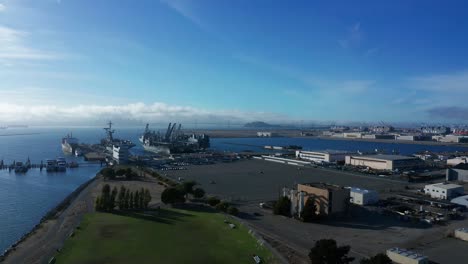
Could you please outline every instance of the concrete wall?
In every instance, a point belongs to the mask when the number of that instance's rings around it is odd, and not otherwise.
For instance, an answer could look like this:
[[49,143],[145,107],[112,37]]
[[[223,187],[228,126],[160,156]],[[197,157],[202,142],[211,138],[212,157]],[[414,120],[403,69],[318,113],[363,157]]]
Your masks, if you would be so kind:
[[329,193],[327,189],[323,189],[315,187],[299,184],[298,185],[298,191],[301,192],[301,191],[307,193],[304,197],[304,203],[306,203],[308,198],[310,197],[313,199],[315,199],[315,203],[317,207],[317,213],[327,215],[332,212],[329,212]]

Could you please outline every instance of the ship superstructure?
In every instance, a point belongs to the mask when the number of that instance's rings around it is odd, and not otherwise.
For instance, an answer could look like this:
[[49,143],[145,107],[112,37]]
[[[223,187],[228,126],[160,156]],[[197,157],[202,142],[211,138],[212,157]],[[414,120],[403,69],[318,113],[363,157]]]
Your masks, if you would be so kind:
[[114,160],[118,163],[124,163],[128,162],[128,159],[130,155],[129,149],[135,146],[135,144],[128,140],[114,138],[114,134],[115,130],[111,128],[113,124],[110,120],[107,127],[103,129],[106,131],[106,138],[101,139],[101,144],[106,147],[106,149],[112,158]]
[[193,134],[195,133],[187,134],[182,132],[182,125],[175,123],[169,123],[168,127],[165,133],[161,133],[160,131],[151,131],[149,128],[149,124],[147,124],[144,132],[139,139],[145,150],[155,153],[169,154],[172,153],[189,153],[207,149],[210,145],[210,140],[208,135],[204,134]]
[[74,153],[78,145],[79,142],[77,138],[74,138],[72,134],[68,134],[66,137],[62,138],[62,151],[65,153],[75,154]]

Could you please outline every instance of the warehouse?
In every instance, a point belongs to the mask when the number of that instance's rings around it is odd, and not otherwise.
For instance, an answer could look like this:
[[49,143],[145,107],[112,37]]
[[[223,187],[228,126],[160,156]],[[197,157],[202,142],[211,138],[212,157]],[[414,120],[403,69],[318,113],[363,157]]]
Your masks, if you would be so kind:
[[400,264],[428,264],[429,262],[428,258],[427,257],[422,255],[405,249],[397,248],[392,248],[387,250],[387,256],[394,262]]
[[374,204],[378,202],[379,201],[379,197],[377,192],[376,191],[357,188],[355,187],[350,187],[350,202],[354,204],[361,205],[365,205]]
[[464,194],[464,190],[463,186],[455,184],[447,183],[436,183],[438,184],[434,184],[426,185],[424,189],[425,194],[429,195],[433,198],[440,199],[451,199],[459,196]]
[[420,158],[397,155],[381,155],[370,155],[350,156],[346,156],[345,161],[346,165],[357,166],[368,167],[372,169],[379,170],[392,170],[411,169],[419,167],[424,164]]
[[460,196],[455,198],[451,200],[451,203],[466,207],[467,209],[468,207],[468,195],[463,195],[465,196]]
[[468,164],[464,163],[460,164],[459,164],[452,168],[448,168],[446,171],[446,180],[449,181],[453,181],[468,182]]
[[464,156],[460,157],[457,157],[449,159],[447,159],[447,165],[450,166],[455,166],[459,164],[468,164],[468,157]]
[[330,163],[328,162],[333,162],[344,161],[346,156],[354,154],[354,153],[346,151],[331,150],[323,151],[309,151],[297,150],[296,153],[296,158],[312,161],[320,163],[325,162]]

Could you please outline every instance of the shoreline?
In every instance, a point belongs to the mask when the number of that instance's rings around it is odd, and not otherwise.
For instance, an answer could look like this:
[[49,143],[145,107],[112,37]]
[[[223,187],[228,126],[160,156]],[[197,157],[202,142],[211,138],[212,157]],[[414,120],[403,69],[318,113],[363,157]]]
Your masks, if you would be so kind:
[[100,177],[99,171],[96,175],[79,186],[72,192],[68,195],[60,202],[55,206],[49,210],[31,230],[23,234],[20,239],[19,239],[6,249],[4,251],[0,256],[0,262],[7,260],[8,256],[12,254],[20,244],[24,243],[27,239],[33,236],[36,232],[40,230],[47,221],[57,219],[72,203],[79,195],[83,191],[88,187]]
[[467,152],[468,150],[468,143],[453,143],[447,142],[425,141],[407,141],[403,140],[383,139],[375,139],[357,138],[355,139],[347,138],[331,137],[319,136],[297,136],[292,138],[309,138],[313,139],[334,140],[352,141],[361,142],[373,142],[380,143],[397,144],[420,145],[436,146],[455,147],[460,147],[467,148]]

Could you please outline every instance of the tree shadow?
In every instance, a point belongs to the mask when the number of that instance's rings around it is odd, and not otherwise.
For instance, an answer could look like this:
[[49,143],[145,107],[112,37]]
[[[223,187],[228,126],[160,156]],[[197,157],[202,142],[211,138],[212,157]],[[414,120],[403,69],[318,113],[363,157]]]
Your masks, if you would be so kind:
[[215,213],[219,212],[215,209],[211,207],[204,204],[192,203],[183,203],[179,204],[175,204],[171,207],[178,209],[197,212],[211,213]]
[[162,208],[158,209],[149,209],[141,211],[117,211],[111,212],[114,214],[124,216],[156,222],[166,224],[175,224],[176,221],[185,221],[185,217],[186,218],[195,216],[194,215],[167,209]]
[[331,226],[344,227],[358,229],[379,230],[383,230],[392,227],[400,227],[420,229],[427,229],[432,226],[423,222],[411,220],[405,220],[401,216],[394,214],[385,214],[375,211],[367,209],[369,208],[355,206],[357,207],[351,207],[347,215],[343,216],[334,216],[323,219],[318,223]]

